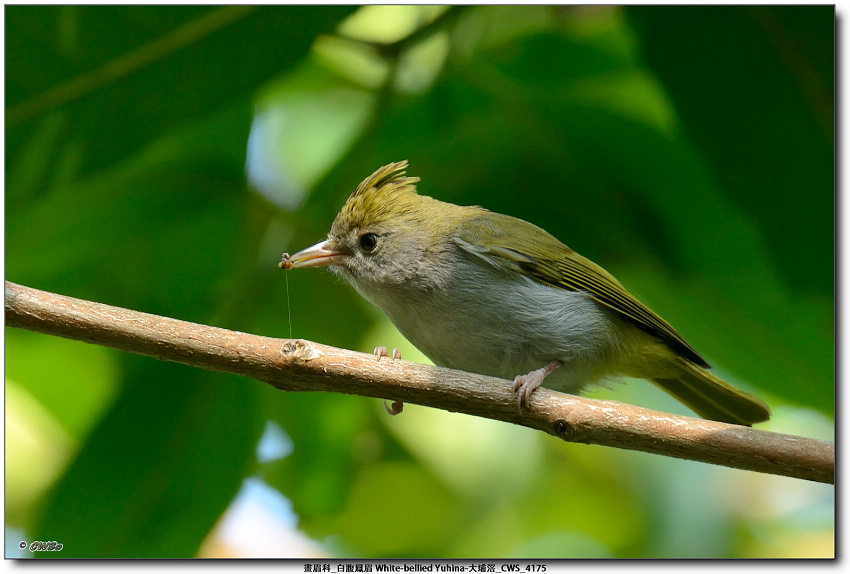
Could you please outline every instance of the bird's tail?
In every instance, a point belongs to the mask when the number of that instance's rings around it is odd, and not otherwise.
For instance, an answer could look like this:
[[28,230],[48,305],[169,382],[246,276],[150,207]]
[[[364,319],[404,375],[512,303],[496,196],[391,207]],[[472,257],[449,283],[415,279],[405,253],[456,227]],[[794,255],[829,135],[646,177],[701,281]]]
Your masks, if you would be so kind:
[[653,378],[653,382],[685,404],[703,418],[747,426],[770,419],[770,408],[762,400],[727,383],[706,370],[681,357],[677,357],[669,362],[672,367],[664,377]]

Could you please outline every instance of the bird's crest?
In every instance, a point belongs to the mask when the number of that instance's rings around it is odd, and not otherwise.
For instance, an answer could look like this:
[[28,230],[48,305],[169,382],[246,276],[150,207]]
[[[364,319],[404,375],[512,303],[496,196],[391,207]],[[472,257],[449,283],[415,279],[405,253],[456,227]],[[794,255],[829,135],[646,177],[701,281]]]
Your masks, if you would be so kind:
[[[408,166],[408,160],[404,160],[381,167],[363,181],[352,194],[351,198],[367,194],[374,188],[376,194],[380,191],[391,191],[387,188],[398,189],[411,186],[421,179],[417,177],[405,177],[405,171]],[[411,191],[415,191],[414,187]]]
[[415,183],[421,180],[417,177],[405,177],[405,170],[408,165],[407,159],[381,167],[363,181],[350,196],[337,217],[337,221],[345,222],[349,225],[363,226],[375,221],[396,215],[401,215],[411,211],[419,197],[416,191]]

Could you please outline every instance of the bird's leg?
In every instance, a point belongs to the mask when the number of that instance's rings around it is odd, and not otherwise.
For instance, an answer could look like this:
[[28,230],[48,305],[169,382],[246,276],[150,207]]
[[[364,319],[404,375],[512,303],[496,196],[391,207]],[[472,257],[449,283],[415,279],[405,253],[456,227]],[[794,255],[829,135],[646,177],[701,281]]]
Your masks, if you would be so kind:
[[[385,410],[392,416],[400,414],[403,410],[404,405],[402,401],[394,401],[391,406],[388,406],[385,399],[384,404]],[[387,348],[383,346],[374,348],[374,353],[379,361],[381,357],[388,357],[389,355]],[[394,348],[392,352],[392,359],[401,359],[401,355],[397,348]]]
[[513,392],[518,395],[517,402],[518,409],[521,415],[523,403],[528,408],[528,402],[531,395],[542,383],[545,378],[552,372],[564,363],[558,360],[554,360],[542,368],[530,372],[526,374],[515,377],[514,381]]

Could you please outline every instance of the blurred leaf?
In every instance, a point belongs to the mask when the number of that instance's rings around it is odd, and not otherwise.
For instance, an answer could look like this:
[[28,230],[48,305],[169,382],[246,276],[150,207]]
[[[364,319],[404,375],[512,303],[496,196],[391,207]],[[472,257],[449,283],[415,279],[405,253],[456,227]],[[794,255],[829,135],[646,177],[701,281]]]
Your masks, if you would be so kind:
[[4,406],[5,424],[4,432],[5,442],[5,523],[7,527],[27,528],[32,526],[32,508],[38,505],[45,492],[63,472],[79,445],[78,439],[70,434],[57,418],[23,385],[7,376],[5,380]]
[[374,97],[370,92],[360,89],[324,70],[311,58],[284,79],[267,88],[260,99],[248,142],[247,174],[250,183],[274,204],[291,211],[297,210],[308,192],[345,153],[360,134],[373,113]]
[[339,33],[346,37],[367,42],[378,42],[387,44],[402,40],[449,9],[445,6],[411,5],[374,5],[363,7],[342,22],[339,27]]
[[553,531],[524,543],[511,553],[513,557],[539,560],[544,559],[555,559],[567,556],[582,559],[602,559],[615,557],[611,552],[597,541],[591,538],[573,533]]
[[[411,406],[404,411],[404,418],[384,420],[386,426],[427,468],[457,492],[474,501],[481,497],[489,499],[494,491],[506,496],[524,492],[531,488],[533,478],[537,476],[544,462],[537,433],[489,420],[432,409]],[[458,465],[457,460],[463,460],[466,464]]]
[[701,7],[636,7],[626,10],[641,39],[644,54],[672,97],[686,130],[706,158],[722,192],[760,226],[768,242],[769,252],[789,283],[803,291],[832,296],[834,283],[834,154],[833,137],[834,113],[834,6]]
[[[25,386],[31,394],[49,410],[68,433],[76,439],[83,439],[104,409],[108,407],[116,394],[115,379],[119,369],[116,363],[116,353],[103,347],[55,337],[48,337],[17,329],[5,328],[6,376]],[[56,385],[57,379],[61,379],[64,384]]]
[[238,489],[248,466],[254,462],[253,450],[263,429],[256,415],[258,407],[256,390],[260,383],[136,357],[126,357],[128,378],[123,395],[95,431],[58,485],[44,511],[35,533],[36,539],[61,541],[65,547],[59,557],[152,557],[192,557],[202,541]]
[[240,250],[248,249],[252,235],[243,231],[246,200],[242,171],[244,148],[228,149],[235,140],[246,141],[248,116],[240,108],[159,142],[131,161],[86,182],[60,187],[7,223],[7,247],[13,255],[7,259],[7,276],[18,282],[145,311],[198,320],[207,315],[222,279],[221,268],[236,270],[243,266]]
[[277,396],[269,398],[267,414],[284,428],[291,438],[294,446],[293,451],[287,458],[267,470],[264,479],[292,499],[295,510],[301,518],[301,527],[311,535],[322,538],[330,534],[333,522],[346,503],[358,467],[375,462],[394,448],[386,439],[374,419],[373,399],[323,393],[282,393],[269,389]]
[[446,516],[452,513],[455,507],[455,502],[450,492],[432,476],[415,465],[395,462],[391,463],[374,464],[364,468],[355,479],[347,507],[335,519],[333,525],[334,531],[345,533],[345,543],[354,553],[343,551],[340,555],[351,557],[393,557],[428,556],[449,541],[457,527],[446,521]]
[[[256,90],[270,78],[291,68],[306,55],[315,37],[355,9],[347,6],[258,7],[138,6],[13,6],[6,12],[7,48],[15,56],[7,66],[7,148],[14,159],[32,119],[59,108],[68,115],[64,128],[65,141],[83,144],[80,173],[85,174],[109,165],[134,152],[171,129],[219,111],[242,99],[247,106]],[[59,23],[73,17],[73,39],[57,42],[56,35],[63,31]],[[74,50],[62,50],[63,44],[74,44]]]

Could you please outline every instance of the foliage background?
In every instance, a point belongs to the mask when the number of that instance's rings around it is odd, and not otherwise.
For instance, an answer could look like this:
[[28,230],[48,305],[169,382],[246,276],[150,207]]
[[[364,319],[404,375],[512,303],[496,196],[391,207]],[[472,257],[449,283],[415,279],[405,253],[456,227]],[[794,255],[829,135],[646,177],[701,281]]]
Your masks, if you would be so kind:
[[[727,379],[766,398],[776,415],[764,428],[832,440],[834,432],[834,15],[832,7],[192,7],[6,6],[5,277],[28,286],[177,318],[272,336],[291,335],[366,352],[378,344],[399,347],[406,359],[424,360],[377,311],[324,271],[279,272],[277,260],[319,239],[354,186],[380,165],[407,157],[422,193],[460,204],[477,204],[533,221],[605,267],[673,324]],[[20,556],[17,540],[62,541],[62,557],[303,556],[371,557],[748,557],[833,556],[834,496],[832,487],[597,447],[565,444],[532,431],[409,405],[401,417],[389,418],[378,401],[342,395],[282,393],[260,383],[13,329],[6,329],[6,556]],[[642,381],[595,395],[683,413],[688,410]]]

